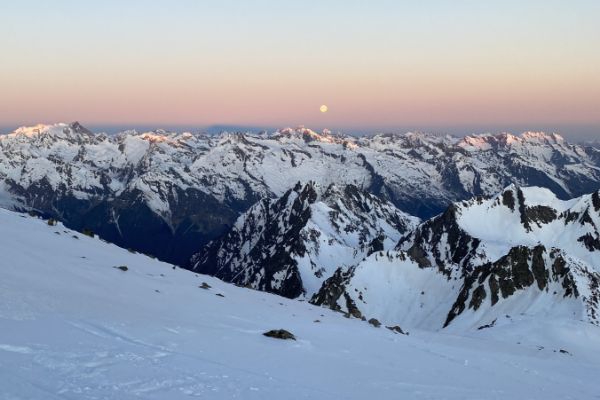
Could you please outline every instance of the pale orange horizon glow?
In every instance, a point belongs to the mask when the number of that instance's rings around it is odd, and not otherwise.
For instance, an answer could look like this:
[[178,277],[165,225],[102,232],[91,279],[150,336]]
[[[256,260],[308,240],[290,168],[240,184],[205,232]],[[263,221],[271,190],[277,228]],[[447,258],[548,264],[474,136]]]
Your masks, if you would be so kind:
[[[94,124],[163,123],[208,125],[219,123],[276,126],[300,125],[364,127],[530,124],[577,124],[600,125],[600,27],[600,8],[594,2],[576,1],[569,5],[547,1],[544,10],[530,5],[495,3],[475,6],[470,2],[439,2],[437,6],[404,6],[388,1],[375,2],[370,6],[360,2],[333,2],[329,5],[312,5],[306,10],[294,1],[278,7],[266,0],[251,6],[230,0],[211,8],[191,2],[177,9],[140,2],[136,7],[107,0],[106,4],[75,8],[42,6],[27,10],[13,4],[0,17],[0,37],[4,57],[0,67],[0,125],[79,120]],[[318,111],[322,103],[331,107],[325,114]],[[131,17],[142,13],[140,21]]]

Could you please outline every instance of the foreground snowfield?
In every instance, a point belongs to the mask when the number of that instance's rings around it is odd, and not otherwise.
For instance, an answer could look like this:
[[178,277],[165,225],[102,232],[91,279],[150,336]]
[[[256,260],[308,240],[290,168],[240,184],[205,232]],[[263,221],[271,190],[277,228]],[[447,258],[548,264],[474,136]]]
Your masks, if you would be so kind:
[[[44,221],[0,209],[0,399],[175,399],[195,397],[214,399],[582,399],[600,398],[600,329],[584,322],[565,320],[531,320],[525,316],[498,323],[497,327],[460,333],[412,331],[408,337],[304,303],[229,285],[205,276],[194,274],[65,229],[62,225],[50,226]],[[282,327],[296,334],[298,341],[283,341],[263,337],[263,331]],[[197,287],[205,281],[213,287],[207,290]],[[127,265],[125,272],[113,267]]]

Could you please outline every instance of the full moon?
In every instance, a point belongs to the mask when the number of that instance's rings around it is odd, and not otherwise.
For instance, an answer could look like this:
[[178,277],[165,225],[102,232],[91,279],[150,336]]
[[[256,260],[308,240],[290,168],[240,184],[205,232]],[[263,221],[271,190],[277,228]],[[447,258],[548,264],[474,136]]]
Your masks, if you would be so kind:
[[322,113],[326,113],[328,111],[328,107],[326,105],[322,105],[320,106],[320,110]]

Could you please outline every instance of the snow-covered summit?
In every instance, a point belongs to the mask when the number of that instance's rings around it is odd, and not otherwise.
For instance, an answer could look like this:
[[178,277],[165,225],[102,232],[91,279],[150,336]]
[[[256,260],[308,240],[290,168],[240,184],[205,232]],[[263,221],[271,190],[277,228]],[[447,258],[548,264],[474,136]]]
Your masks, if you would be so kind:
[[349,141],[353,141],[353,138],[344,136],[334,136],[329,130],[325,129],[320,133],[319,133],[303,126],[293,128],[288,127],[280,129],[270,136],[272,139],[281,140],[287,139],[288,140],[301,139],[307,142],[318,141],[316,142],[331,143],[341,143]]
[[559,144],[565,142],[564,137],[559,134],[555,133],[548,134],[544,132],[535,132],[530,131],[524,132],[521,136],[522,140],[529,141],[536,141],[540,143]]
[[457,146],[469,151],[479,151],[498,150],[502,149],[506,150],[511,149],[514,151],[519,151],[519,148],[540,145],[552,147],[559,146],[563,146],[567,145],[565,139],[560,135],[555,133],[549,134],[542,132],[525,132],[520,135],[516,135],[508,133],[473,135],[468,135],[457,141]]
[[77,144],[79,145],[92,143],[97,139],[101,139],[104,135],[95,135],[90,131],[77,122],[72,123],[42,124],[38,124],[34,126],[24,127],[17,128],[14,132],[4,135],[0,135],[0,141],[4,146],[9,146],[14,143],[18,143],[22,145],[31,144],[41,147],[47,146],[53,142],[60,141]]

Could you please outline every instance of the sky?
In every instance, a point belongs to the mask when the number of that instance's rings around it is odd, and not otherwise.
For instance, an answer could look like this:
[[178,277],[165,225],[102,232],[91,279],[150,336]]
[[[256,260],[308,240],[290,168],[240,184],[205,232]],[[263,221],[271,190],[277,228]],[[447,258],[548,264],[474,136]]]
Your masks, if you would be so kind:
[[[89,126],[200,126],[227,125],[277,127],[301,125],[317,128],[362,131],[411,129],[471,133],[479,131],[544,129],[588,137],[600,135],[600,1],[508,0],[425,0],[421,1],[385,0],[356,1],[350,0],[210,0],[102,0],[22,0],[3,3],[0,15],[0,127],[77,120]],[[323,103],[330,109],[324,114],[318,110]]]

